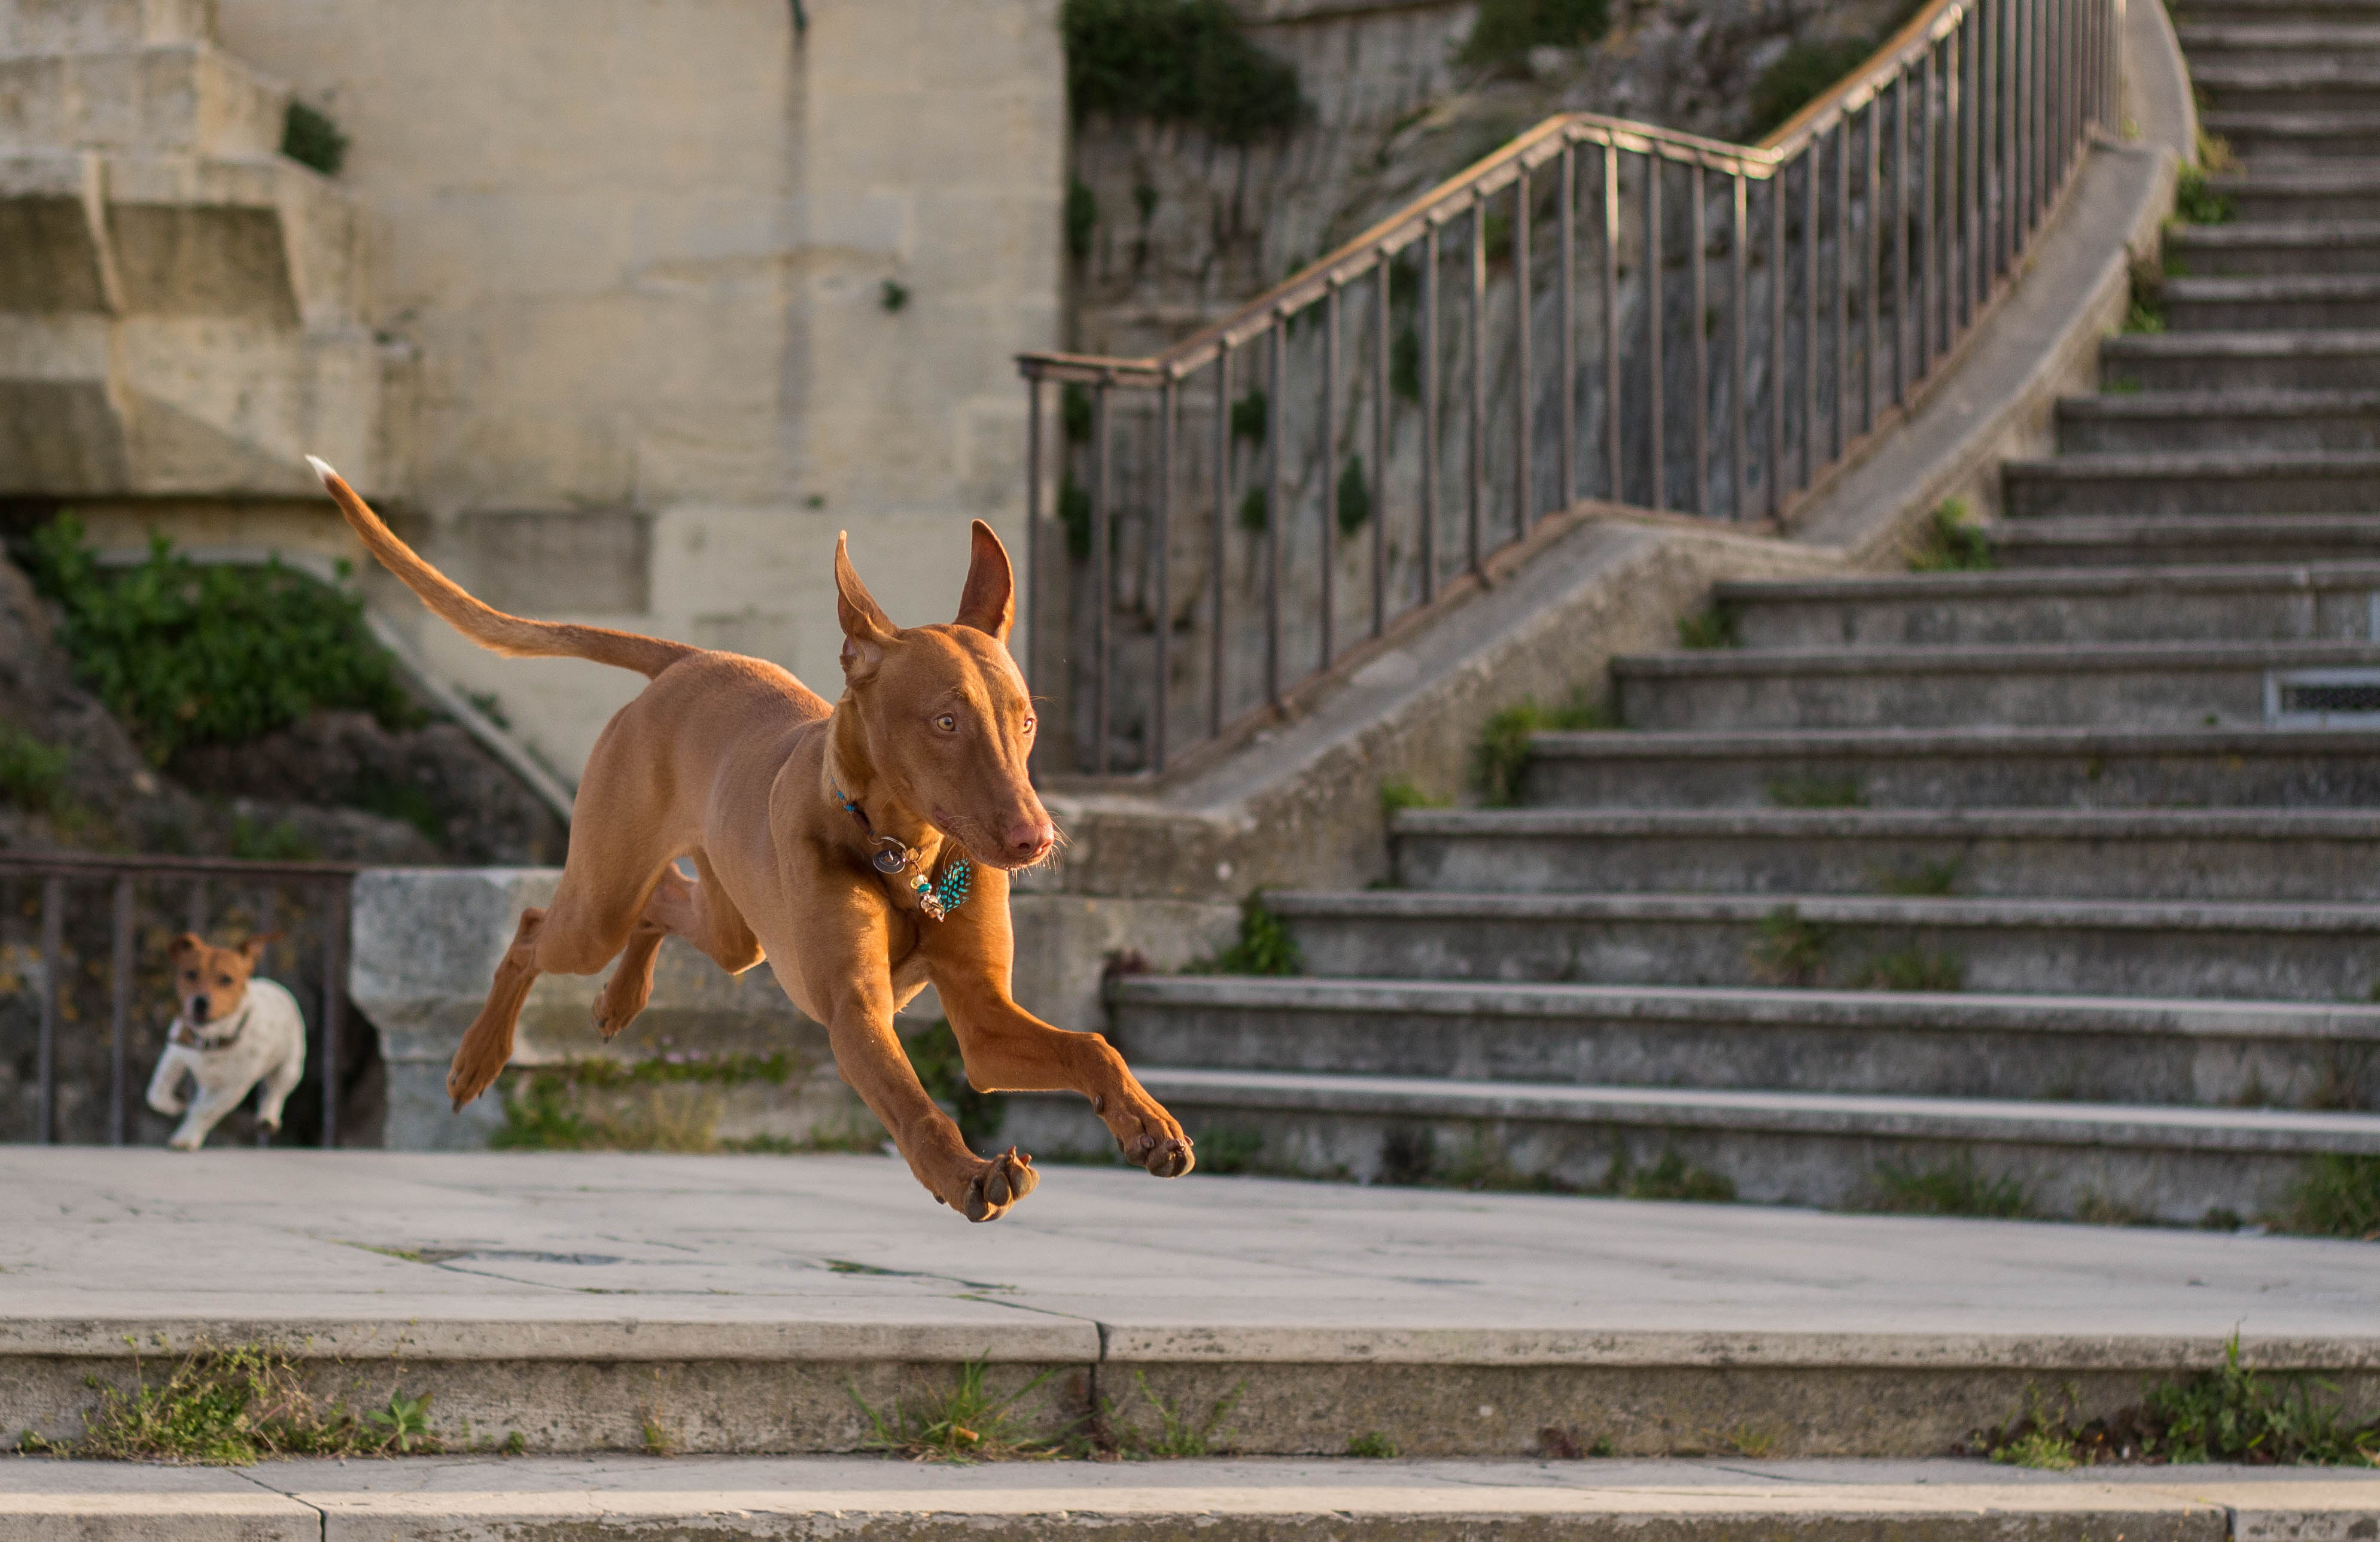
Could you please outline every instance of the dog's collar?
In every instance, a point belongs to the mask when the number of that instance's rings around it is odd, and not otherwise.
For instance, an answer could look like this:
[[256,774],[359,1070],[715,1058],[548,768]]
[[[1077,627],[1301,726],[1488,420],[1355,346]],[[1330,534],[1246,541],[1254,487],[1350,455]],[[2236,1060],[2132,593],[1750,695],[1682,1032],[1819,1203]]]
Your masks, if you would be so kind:
[[[941,920],[964,904],[969,892],[970,863],[964,856],[953,860],[939,882],[929,880],[922,870],[912,874],[909,886],[921,912],[929,919]],[[877,832],[865,811],[831,779],[830,785],[836,799],[858,822],[865,835],[878,846],[870,857],[871,866],[880,874],[890,878],[919,865],[920,854],[896,838]]]
[[184,1019],[177,1019],[169,1034],[171,1042],[206,1051],[219,1050],[229,1048],[237,1041],[243,1033],[255,1003],[251,999],[241,1007],[229,1033],[219,1038],[213,1038],[201,1034]]

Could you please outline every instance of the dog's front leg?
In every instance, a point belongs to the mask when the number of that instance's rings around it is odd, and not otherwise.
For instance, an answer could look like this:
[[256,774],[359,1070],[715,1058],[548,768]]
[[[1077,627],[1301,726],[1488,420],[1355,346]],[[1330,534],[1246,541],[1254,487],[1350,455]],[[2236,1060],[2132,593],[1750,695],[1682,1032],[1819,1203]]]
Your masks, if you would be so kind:
[[198,1096],[192,1102],[182,1123],[168,1141],[169,1147],[185,1150],[197,1150],[202,1146],[212,1127],[237,1106],[249,1089],[244,1087],[227,1092],[207,1087],[201,1083]]
[[1075,1090],[1087,1098],[1128,1160],[1162,1178],[1183,1175],[1196,1164],[1193,1144],[1177,1121],[1141,1087],[1118,1052],[1099,1034],[1066,1031],[1039,1020],[1014,1002],[1010,992],[1014,942],[1005,901],[1004,876],[993,873],[982,879],[989,903],[955,913],[926,936],[925,944],[932,977],[960,1048],[970,1085],[982,1091]]
[[181,1115],[188,1104],[178,1094],[178,1086],[183,1076],[190,1068],[178,1046],[170,1046],[158,1062],[145,1096],[147,1104],[158,1113],[170,1117]]

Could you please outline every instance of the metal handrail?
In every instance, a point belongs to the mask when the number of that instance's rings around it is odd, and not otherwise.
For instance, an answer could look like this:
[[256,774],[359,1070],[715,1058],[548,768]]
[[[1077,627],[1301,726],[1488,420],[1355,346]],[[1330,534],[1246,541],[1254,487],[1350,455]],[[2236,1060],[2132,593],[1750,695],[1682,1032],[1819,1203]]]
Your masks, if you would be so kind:
[[115,856],[73,853],[0,853],[0,884],[12,878],[41,880],[38,953],[42,973],[36,1072],[36,1142],[51,1145],[58,1139],[58,1033],[63,1018],[62,988],[71,884],[107,884],[110,941],[107,1135],[110,1145],[126,1145],[131,1089],[128,1061],[134,1005],[138,884],[186,884],[178,924],[203,936],[218,915],[216,884],[251,899],[248,918],[254,933],[273,932],[283,890],[319,891],[325,902],[318,927],[322,990],[315,1018],[320,1043],[308,1056],[306,1077],[322,1091],[322,1146],[338,1146],[339,1049],[344,1029],[351,886],[359,867],[342,863],[254,860],[154,855]]
[[[1592,113],[1552,116],[1192,336],[1142,359],[1037,351],[1017,356],[1028,390],[1026,668],[1071,734],[1044,735],[1044,772],[1166,771],[1180,736],[1225,745],[1346,659],[1338,633],[1351,620],[1377,645],[1394,623],[1446,604],[1450,581],[1529,540],[1546,516],[1589,500],[1645,511],[1777,520],[1826,484],[1948,364],[2004,291],[2116,101],[2119,0],[1934,0],[1865,63],[1757,145],[1736,145]],[[1088,573],[1069,573],[1088,623],[1060,659],[1046,631],[1041,541],[1047,492],[1044,383],[1089,395],[1087,443],[1058,451],[1063,492],[1088,518]],[[1337,585],[1352,481],[1370,523],[1368,615],[1346,616]],[[1262,538],[1246,565],[1262,636],[1231,631],[1233,487],[1246,490],[1241,521]],[[1449,235],[1468,249],[1465,322],[1451,341],[1443,293]],[[1441,502],[1453,463],[1463,466],[1460,573],[1450,574]],[[1120,593],[1150,632],[1144,656],[1123,661],[1116,634]],[[1599,316],[1579,306],[1582,251],[1599,248]],[[1180,452],[1184,410],[1208,414],[1208,461]],[[1357,303],[1369,324],[1347,369],[1343,313]],[[1550,239],[1531,227],[1548,171],[1556,192]],[[1177,615],[1176,559],[1205,565]],[[1177,671],[1203,687],[1185,713],[1173,686]],[[1205,648],[1178,651],[1172,634],[1203,626]],[[1600,358],[1583,370],[1583,322],[1598,337]],[[1289,446],[1291,401],[1315,409]],[[1410,544],[1388,544],[1391,508],[1409,527]],[[1390,467],[1410,462],[1409,495],[1396,498]],[[1540,295],[1532,264],[1554,266],[1553,294]],[[1292,522],[1315,560],[1295,570]]]

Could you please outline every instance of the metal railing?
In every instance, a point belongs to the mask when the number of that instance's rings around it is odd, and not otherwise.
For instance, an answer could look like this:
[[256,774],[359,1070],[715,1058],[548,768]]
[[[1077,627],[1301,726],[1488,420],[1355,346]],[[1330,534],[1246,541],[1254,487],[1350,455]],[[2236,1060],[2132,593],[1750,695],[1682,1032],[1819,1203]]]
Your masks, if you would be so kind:
[[[1491,574],[1490,563],[1584,502],[1730,520],[1780,519],[1850,462],[1935,379],[1998,299],[2117,103],[2120,0],[1936,0],[1870,60],[1758,146],[1732,145],[1587,113],[1552,117],[1216,323],[1152,358],[1022,354],[1028,393],[1026,670],[1045,705],[1044,774],[1155,773],[1240,743],[1308,691]],[[1062,431],[1049,432],[1052,384]]]
[[[310,1090],[319,1096],[321,1145],[338,1146],[349,905],[355,867],[319,862],[271,862],[151,856],[118,857],[0,853],[0,973],[9,977],[9,998],[32,1007],[33,1023],[0,1022],[9,1038],[32,1029],[31,1080],[35,1091],[30,1127],[17,1135],[42,1144],[60,1143],[67,1123],[86,1142],[124,1146],[133,1139],[134,1122],[154,1118],[136,1098],[176,1012],[167,953],[173,937],[190,930],[219,945],[280,930],[257,972],[292,988],[308,1017],[309,1050],[305,1075],[284,1117],[291,1128]],[[83,1002],[104,999],[107,1029],[102,1041]],[[90,1107],[101,1086],[102,1108]]]

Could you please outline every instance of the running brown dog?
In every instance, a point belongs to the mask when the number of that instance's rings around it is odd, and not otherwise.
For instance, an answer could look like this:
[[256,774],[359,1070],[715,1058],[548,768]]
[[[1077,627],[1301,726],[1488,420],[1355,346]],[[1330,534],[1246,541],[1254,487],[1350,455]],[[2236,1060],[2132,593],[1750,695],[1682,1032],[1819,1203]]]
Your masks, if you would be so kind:
[[607,1038],[643,1010],[662,939],[677,934],[732,974],[767,962],[795,1005],[827,1027],[839,1069],[892,1135],[917,1179],[939,1199],[976,1221],[996,1219],[1038,1184],[1028,1155],[978,1156],[921,1087],[892,1028],[892,1014],[929,982],[937,987],[972,1085],[984,1091],[1071,1089],[1087,1096],[1130,1160],[1164,1178],[1191,1170],[1193,1144],[1100,1036],[1051,1027],[1014,1002],[1007,873],[1047,856],[1058,835],[1026,773],[1034,707],[1005,643],[1014,615],[1012,565],[990,527],[973,524],[971,562],[954,624],[898,629],[861,584],[839,536],[834,560],[845,690],[832,708],[783,668],[762,661],[612,629],[518,619],[480,602],[408,549],[327,464],[310,461],[360,540],[433,612],[478,645],[506,656],[573,656],[642,672],[653,682],[605,725],[586,762],[563,876],[549,907],[526,909],[483,1006],[453,1059],[447,1087],[457,1109],[482,1094],[508,1061],[525,997],[540,972],[589,975],[620,959],[593,1012]]

